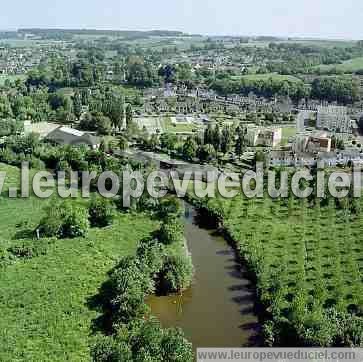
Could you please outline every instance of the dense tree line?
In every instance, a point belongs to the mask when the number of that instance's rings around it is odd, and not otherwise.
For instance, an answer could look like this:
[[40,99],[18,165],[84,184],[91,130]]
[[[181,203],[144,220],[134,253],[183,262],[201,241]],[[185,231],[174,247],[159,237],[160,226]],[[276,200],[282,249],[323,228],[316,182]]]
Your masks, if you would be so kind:
[[266,80],[256,79],[257,80],[242,78],[237,80],[230,78],[218,79],[211,83],[211,88],[218,92],[220,95],[236,94],[240,94],[247,96],[251,93],[268,98],[276,96],[288,96],[296,100],[302,99],[308,97],[310,93],[309,87],[308,87],[301,81],[293,81],[276,79],[272,77]]
[[251,92],[259,96],[270,98],[277,96],[288,96],[294,100],[299,100],[311,97],[314,99],[337,102],[346,104],[358,101],[360,96],[359,89],[359,83],[351,77],[342,77],[324,77],[315,79],[311,87],[302,82],[297,82],[285,80],[279,80],[272,77],[266,80],[256,79],[257,80],[246,79],[236,80],[229,78],[219,79],[211,83],[211,87],[216,91],[222,95],[235,94],[241,94],[245,96],[249,95]]
[[337,101],[345,104],[352,103],[358,100],[360,92],[359,87],[359,83],[350,77],[323,77],[315,79],[312,85],[311,96],[316,99],[331,101]]
[[171,153],[188,161],[193,161],[197,159],[202,163],[214,161],[220,156],[233,152],[240,157],[246,149],[247,143],[247,129],[242,126],[226,126],[220,127],[218,124],[214,126],[210,125],[204,130],[203,135],[196,135],[190,136],[183,140],[172,134],[153,135],[154,136],[145,135],[141,145],[146,149],[155,151],[159,149],[165,152]]
[[[162,329],[159,322],[150,316],[145,300],[148,295],[155,292],[164,293],[177,292],[189,286],[193,273],[190,257],[182,254],[174,255],[168,253],[166,246],[175,243],[182,243],[182,239],[176,239],[171,234],[160,231],[156,238],[150,237],[140,241],[135,256],[125,257],[119,263],[111,272],[108,280],[101,288],[101,298],[105,317],[109,322],[105,323],[107,335],[99,335],[92,349],[92,360],[99,361],[149,360],[154,361],[173,361],[177,362],[192,361],[193,357],[191,344],[186,340],[181,330],[177,329]],[[181,210],[177,200],[172,198],[166,198],[161,201],[155,211],[162,219],[164,225],[171,223],[180,223],[179,219]],[[178,227],[182,235],[182,226]]]

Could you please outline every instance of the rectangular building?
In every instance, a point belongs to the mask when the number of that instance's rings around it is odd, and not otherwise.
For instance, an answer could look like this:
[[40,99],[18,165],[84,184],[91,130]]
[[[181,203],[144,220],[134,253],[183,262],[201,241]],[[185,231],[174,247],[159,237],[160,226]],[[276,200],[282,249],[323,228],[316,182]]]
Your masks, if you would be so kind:
[[343,133],[351,133],[352,129],[350,117],[348,115],[347,108],[342,106],[319,106],[317,112],[317,128],[323,130],[327,130],[332,132]]

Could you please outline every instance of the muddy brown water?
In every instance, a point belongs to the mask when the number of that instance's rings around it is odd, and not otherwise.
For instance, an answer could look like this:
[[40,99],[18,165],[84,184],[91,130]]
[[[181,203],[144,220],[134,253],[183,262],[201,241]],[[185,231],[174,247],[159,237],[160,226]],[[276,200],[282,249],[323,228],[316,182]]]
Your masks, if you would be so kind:
[[258,333],[259,329],[258,320],[254,312],[254,304],[255,294],[253,284],[244,277],[245,271],[238,260],[234,249],[229,245],[225,239],[214,230],[201,226],[201,217],[191,205],[185,204],[185,234],[195,269],[195,276],[192,286],[181,295],[163,296],[153,296],[148,299],[148,303],[154,315],[159,319],[164,327],[178,327],[182,328],[188,340],[192,342],[194,348],[203,347],[233,347],[252,346],[258,344]]

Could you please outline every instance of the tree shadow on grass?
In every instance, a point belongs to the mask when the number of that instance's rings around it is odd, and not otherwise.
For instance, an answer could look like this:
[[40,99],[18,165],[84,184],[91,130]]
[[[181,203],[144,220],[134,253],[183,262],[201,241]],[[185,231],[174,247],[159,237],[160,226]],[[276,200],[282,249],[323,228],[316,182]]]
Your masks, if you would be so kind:
[[112,313],[111,309],[110,302],[113,296],[111,282],[108,280],[101,285],[97,294],[88,298],[86,304],[89,309],[97,312],[101,314],[98,317],[92,320],[91,329],[93,335],[98,332],[102,332],[106,334],[112,334]]

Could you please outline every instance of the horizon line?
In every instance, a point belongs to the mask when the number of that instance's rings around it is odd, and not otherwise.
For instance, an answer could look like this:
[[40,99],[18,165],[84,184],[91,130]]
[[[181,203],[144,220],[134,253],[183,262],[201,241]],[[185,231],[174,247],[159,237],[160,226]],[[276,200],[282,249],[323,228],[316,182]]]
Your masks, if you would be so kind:
[[271,37],[283,40],[291,39],[294,40],[311,40],[316,41],[320,40],[331,41],[358,41],[363,39],[361,38],[328,36],[318,35],[296,34],[285,35],[277,34],[230,34],[226,33],[220,34],[204,32],[206,33],[198,32],[199,33],[187,32],[184,30],[156,28],[146,30],[134,29],[121,29],[97,27],[61,27],[57,26],[53,27],[40,26],[36,27],[22,26],[20,27],[10,28],[4,29],[0,29],[0,32],[18,32],[24,30],[44,30],[77,31],[93,31],[128,32],[138,32],[142,33],[155,32],[174,32],[181,33],[181,36],[190,36],[213,37],[249,38]]

